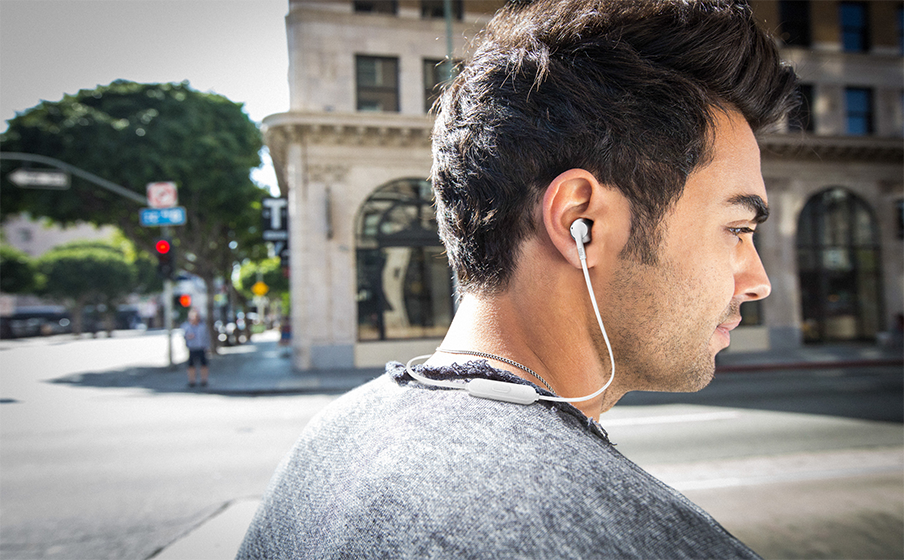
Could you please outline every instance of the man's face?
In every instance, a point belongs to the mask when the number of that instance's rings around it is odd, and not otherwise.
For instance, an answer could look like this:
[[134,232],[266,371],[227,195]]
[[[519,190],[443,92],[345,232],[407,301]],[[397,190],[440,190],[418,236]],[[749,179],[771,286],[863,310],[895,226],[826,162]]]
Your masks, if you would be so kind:
[[713,376],[715,354],[729,345],[730,332],[740,321],[739,307],[741,302],[766,298],[771,288],[752,240],[753,231],[762,219],[767,199],[760,168],[759,150],[754,135],[742,116],[733,112],[717,116],[712,162],[689,176],[684,192],[663,220],[663,240],[658,250],[658,265],[645,265],[621,258],[608,287],[607,329],[612,339],[617,371],[626,376],[626,390],[695,391],[706,386]]

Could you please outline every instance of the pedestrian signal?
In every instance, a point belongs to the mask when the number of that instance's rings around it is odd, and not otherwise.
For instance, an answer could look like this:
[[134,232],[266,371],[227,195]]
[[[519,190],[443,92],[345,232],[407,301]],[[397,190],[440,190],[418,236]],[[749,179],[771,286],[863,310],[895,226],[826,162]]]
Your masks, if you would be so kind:
[[172,279],[175,271],[175,267],[174,263],[175,257],[173,248],[169,239],[163,238],[155,241],[155,250],[157,255],[158,263],[157,271],[159,276],[165,279]]

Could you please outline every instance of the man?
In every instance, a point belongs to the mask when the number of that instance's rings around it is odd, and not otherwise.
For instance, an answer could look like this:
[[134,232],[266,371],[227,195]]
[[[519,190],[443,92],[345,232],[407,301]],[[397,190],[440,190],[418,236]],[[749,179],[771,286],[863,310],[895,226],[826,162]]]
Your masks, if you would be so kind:
[[769,212],[754,132],[780,120],[792,104],[795,75],[779,61],[773,42],[755,26],[747,5],[720,1],[542,0],[511,2],[492,20],[473,56],[440,101],[434,133],[433,179],[441,234],[462,293],[460,306],[441,348],[420,367],[389,364],[387,375],[339,399],[309,424],[299,443],[277,472],[239,552],[239,558],[749,558],[757,555],[729,534],[706,513],[623,457],[607,439],[604,414],[629,390],[697,391],[711,381],[716,353],[728,345],[742,302],[766,297],[771,287],[752,242],[753,231]]
[[196,384],[196,365],[200,367],[200,381],[201,387],[206,387],[208,383],[209,372],[207,356],[207,352],[210,346],[210,339],[206,324],[201,320],[199,312],[194,308],[189,311],[188,320],[182,326],[186,345],[189,351],[189,355],[187,371],[189,388],[194,388]]

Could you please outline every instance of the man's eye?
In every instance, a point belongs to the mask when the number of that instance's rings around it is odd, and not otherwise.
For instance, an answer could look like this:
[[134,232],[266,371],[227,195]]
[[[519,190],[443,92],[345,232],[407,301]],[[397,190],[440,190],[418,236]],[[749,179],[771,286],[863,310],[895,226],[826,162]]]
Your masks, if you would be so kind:
[[739,237],[745,234],[754,234],[755,230],[749,227],[729,227],[728,230],[731,233]]

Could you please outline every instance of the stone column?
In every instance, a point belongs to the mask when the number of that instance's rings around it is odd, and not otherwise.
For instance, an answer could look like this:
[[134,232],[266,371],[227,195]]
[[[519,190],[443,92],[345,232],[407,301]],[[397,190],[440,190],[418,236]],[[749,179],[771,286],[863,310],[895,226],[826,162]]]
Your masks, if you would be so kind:
[[899,180],[880,181],[879,188],[879,206],[875,208],[880,234],[880,239],[882,255],[882,269],[885,304],[884,331],[891,331],[896,328],[899,314],[904,314],[904,239],[899,232],[901,216],[901,209],[899,205],[904,198],[904,188]]
[[769,329],[769,348],[784,348],[800,346],[802,342],[800,298],[796,246],[797,216],[800,209],[800,197],[787,179],[767,178],[767,186],[771,216],[769,220],[762,225],[764,240],[760,253],[772,285],[772,294],[762,302],[765,322]]
[[288,145],[285,152],[286,170],[286,180],[288,184],[288,193],[290,268],[290,293],[293,355],[293,368],[306,371],[311,368],[311,343],[308,317],[309,313],[307,276],[306,272],[308,252],[305,247],[309,237],[306,210],[307,197],[303,163],[303,147],[298,139],[294,139]]
[[[311,334],[311,365],[313,369],[341,369],[354,367],[354,334],[349,338],[346,327],[348,323],[354,324],[354,294],[355,270],[348,266],[354,210],[337,203],[337,197],[349,165],[341,164],[319,163],[309,165],[306,173],[308,198],[305,206],[311,231],[307,246],[309,254],[304,271],[308,284],[308,324]],[[323,154],[319,154],[315,159],[319,161],[324,160]]]
[[302,140],[291,144],[287,151],[287,179],[289,183],[291,274],[290,281],[293,331],[293,366],[299,370],[349,368],[354,366],[354,348],[352,343],[338,340],[336,330],[336,286],[344,287],[347,279],[337,282],[333,261],[339,257],[334,253],[332,207],[330,203],[330,190],[331,170],[325,173],[323,167],[308,165],[308,149]]

